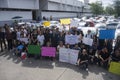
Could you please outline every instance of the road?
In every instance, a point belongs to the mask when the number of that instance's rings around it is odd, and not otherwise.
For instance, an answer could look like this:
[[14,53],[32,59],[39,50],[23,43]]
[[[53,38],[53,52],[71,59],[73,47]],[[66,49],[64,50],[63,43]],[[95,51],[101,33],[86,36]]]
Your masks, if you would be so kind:
[[26,60],[22,60],[19,58],[13,55],[12,53],[6,51],[1,53],[0,54],[0,80],[120,80],[120,76],[116,75],[113,74],[108,72],[108,71],[103,69],[103,68],[93,65],[91,65],[89,66],[89,70],[88,72],[83,70],[79,69],[77,66],[65,63],[62,63],[57,60],[55,60],[53,61],[44,59],[36,60],[33,58],[27,58]]

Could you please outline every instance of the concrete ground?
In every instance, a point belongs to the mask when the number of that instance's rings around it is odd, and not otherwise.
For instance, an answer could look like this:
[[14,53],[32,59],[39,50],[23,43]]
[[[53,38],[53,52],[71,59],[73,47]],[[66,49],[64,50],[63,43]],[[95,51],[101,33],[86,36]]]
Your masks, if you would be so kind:
[[77,66],[65,63],[62,63],[56,60],[54,61],[42,59],[43,60],[36,60],[33,58],[29,58],[25,60],[20,60],[22,59],[18,58],[11,53],[6,51],[1,53],[0,54],[0,80],[120,80],[120,76],[119,75],[115,75],[111,73],[110,73],[106,70],[105,70],[102,68],[97,66],[91,65],[89,66],[89,70],[88,72],[83,70],[79,69]]

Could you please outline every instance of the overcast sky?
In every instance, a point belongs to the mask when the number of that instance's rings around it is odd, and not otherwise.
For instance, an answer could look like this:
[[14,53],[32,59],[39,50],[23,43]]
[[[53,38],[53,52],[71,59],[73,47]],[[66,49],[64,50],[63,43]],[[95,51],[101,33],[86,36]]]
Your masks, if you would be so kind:
[[[102,1],[103,6],[106,6],[113,3],[111,2],[114,0],[89,0],[90,3],[98,1]],[[83,1],[85,0],[81,0],[79,1]]]

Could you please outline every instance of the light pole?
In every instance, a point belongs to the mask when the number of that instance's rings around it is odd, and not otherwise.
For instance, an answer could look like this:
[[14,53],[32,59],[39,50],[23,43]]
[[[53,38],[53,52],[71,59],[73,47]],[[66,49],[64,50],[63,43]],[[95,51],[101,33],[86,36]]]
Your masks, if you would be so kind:
[[84,6],[80,7],[82,8],[82,16],[84,12]]

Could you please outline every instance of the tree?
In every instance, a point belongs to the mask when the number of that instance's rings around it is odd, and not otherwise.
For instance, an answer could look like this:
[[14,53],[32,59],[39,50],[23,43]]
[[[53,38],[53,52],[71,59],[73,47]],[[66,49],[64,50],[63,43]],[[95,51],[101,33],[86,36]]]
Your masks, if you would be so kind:
[[117,17],[120,16],[120,0],[115,0],[114,3],[115,12]]
[[105,13],[109,15],[111,15],[115,14],[115,12],[114,8],[109,5],[109,7],[108,5],[105,9]]
[[104,13],[104,10],[101,4],[97,2],[93,3],[90,4],[91,8],[93,14],[97,16],[98,15],[100,15]]

